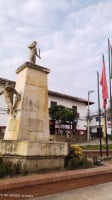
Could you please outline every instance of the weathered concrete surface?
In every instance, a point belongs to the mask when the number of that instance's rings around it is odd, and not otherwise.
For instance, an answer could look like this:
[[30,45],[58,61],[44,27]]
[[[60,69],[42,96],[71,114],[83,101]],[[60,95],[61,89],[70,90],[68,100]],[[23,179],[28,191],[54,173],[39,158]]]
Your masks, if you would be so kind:
[[0,140],[0,151],[2,155],[10,155],[27,156],[67,156],[68,154],[68,144],[63,142],[45,142],[41,143],[37,142],[30,142],[26,140],[16,141],[18,140]]
[[7,126],[6,133],[4,137],[5,140],[25,140],[41,142],[48,141],[50,140],[49,128],[48,109],[48,90],[47,75],[50,71],[49,69],[35,65],[32,64],[28,62],[27,62],[17,69],[17,76],[16,85],[15,87],[17,90],[21,95],[21,100],[18,106],[17,110],[17,114],[16,118],[9,116],[9,118]]
[[44,169],[50,169],[63,168],[64,166],[65,161],[64,157],[68,155],[68,145],[67,143],[59,142],[61,143],[55,142],[45,142],[41,143],[37,142],[31,142],[23,140],[19,141],[15,140],[0,140],[0,151],[2,155],[3,158],[12,161],[13,163],[17,163],[17,160],[21,161],[22,165],[22,166],[26,165],[29,172],[33,172],[38,171]]

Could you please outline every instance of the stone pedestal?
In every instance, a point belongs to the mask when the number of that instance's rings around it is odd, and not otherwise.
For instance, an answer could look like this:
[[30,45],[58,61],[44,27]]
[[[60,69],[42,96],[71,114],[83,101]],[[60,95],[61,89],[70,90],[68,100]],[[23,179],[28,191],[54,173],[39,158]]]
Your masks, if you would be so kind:
[[36,171],[44,169],[64,168],[64,159],[68,154],[68,147],[67,143],[61,142],[50,142],[49,126],[48,109],[48,94],[47,79],[47,75],[50,71],[49,69],[36,65],[27,62],[19,67],[16,71],[17,75],[17,79],[15,89],[20,93],[21,97],[20,101],[17,106],[16,116],[9,115],[9,117],[5,135],[3,140],[0,141],[0,151],[3,157],[14,162],[21,161],[23,166],[26,165],[29,171]]
[[28,62],[24,64],[16,70],[17,76],[16,86],[15,87],[17,91],[21,94],[21,99],[20,103],[17,108],[17,114],[15,118],[11,116],[9,116],[6,132],[4,139],[9,140],[24,140],[41,142],[42,141],[49,141],[50,137],[49,133],[49,129],[48,108],[48,97],[47,76],[48,72],[49,74],[49,69],[41,67],[37,65],[34,65]]

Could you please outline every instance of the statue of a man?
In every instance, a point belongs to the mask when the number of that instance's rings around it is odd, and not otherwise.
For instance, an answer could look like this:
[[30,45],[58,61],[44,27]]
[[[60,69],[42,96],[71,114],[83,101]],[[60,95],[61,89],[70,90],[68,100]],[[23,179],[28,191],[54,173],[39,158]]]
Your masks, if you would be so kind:
[[6,86],[3,91],[0,92],[0,95],[4,94],[5,99],[8,107],[8,111],[7,109],[8,114],[10,114],[14,116],[15,116],[15,113],[17,108],[17,104],[20,99],[20,95],[16,90],[14,87],[8,86],[10,85],[6,83]]
[[33,64],[37,63],[36,62],[36,56],[40,59],[41,59],[40,54],[40,48],[39,51],[39,55],[37,52],[37,47],[36,49],[37,42],[35,41],[33,41],[33,43],[27,47],[30,49],[29,61]]

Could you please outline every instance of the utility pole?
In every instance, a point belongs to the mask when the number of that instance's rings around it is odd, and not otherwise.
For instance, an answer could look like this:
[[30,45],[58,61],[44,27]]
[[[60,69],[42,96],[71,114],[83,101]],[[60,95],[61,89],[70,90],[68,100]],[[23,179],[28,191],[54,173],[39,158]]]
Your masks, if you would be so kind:
[[91,140],[90,139],[90,125],[89,127],[90,123],[90,111],[89,107],[90,101],[90,94],[94,92],[93,90],[89,91],[88,92],[88,112],[87,125],[87,141]]

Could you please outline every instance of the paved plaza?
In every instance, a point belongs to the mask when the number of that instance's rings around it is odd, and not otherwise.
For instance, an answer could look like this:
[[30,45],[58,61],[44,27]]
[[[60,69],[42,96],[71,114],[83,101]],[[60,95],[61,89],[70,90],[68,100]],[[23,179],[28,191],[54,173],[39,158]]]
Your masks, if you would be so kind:
[[68,191],[61,193],[50,195],[42,197],[33,198],[33,200],[112,200],[112,182],[108,182],[108,183],[101,184],[87,187],[79,189],[75,189],[75,190]]

